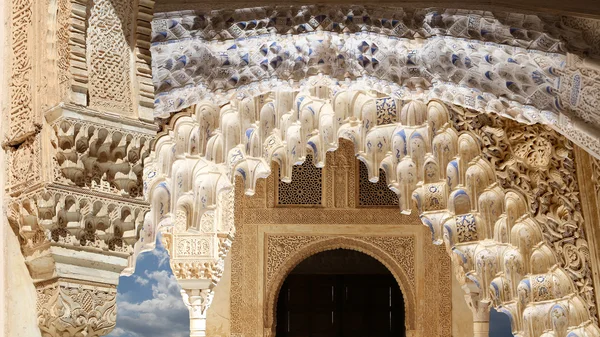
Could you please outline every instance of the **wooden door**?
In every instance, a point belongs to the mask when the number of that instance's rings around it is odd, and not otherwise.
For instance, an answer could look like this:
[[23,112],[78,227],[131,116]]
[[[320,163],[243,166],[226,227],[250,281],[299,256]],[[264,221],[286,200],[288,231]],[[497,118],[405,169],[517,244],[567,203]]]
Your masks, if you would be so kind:
[[390,275],[292,275],[288,276],[281,289],[278,302],[277,313],[277,337],[405,337],[404,318],[404,305],[402,295],[394,278]]

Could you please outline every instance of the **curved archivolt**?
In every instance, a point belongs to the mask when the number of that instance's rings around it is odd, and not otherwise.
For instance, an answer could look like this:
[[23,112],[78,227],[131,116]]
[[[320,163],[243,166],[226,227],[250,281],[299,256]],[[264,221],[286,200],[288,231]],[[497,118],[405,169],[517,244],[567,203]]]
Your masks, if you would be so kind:
[[[494,165],[482,157],[483,142],[474,133],[456,131],[452,126],[447,106],[439,100],[415,99],[403,101],[374,91],[335,88],[328,80],[313,80],[297,91],[281,89],[250,98],[234,99],[220,107],[208,102],[198,103],[192,112],[177,114],[171,122],[171,129],[159,137],[144,170],[144,191],[152,207],[140,236],[151,243],[160,224],[168,224],[169,252],[175,264],[186,251],[177,240],[178,233],[209,240],[204,250],[200,245],[184,246],[197,254],[196,262],[174,268],[177,278],[210,278],[216,285],[222,271],[223,262],[235,230],[233,223],[232,181],[237,175],[243,179],[246,194],[253,195],[256,181],[270,174],[271,160],[279,163],[282,181],[291,181],[292,166],[302,163],[310,152],[316,166],[324,166],[326,152],[336,150],[339,137],[352,141],[357,158],[365,163],[371,181],[377,181],[380,168],[384,170],[389,187],[398,194],[401,213],[418,211],[424,224],[431,229],[433,240],[439,244],[444,243],[458,271],[457,276],[473,301],[493,306],[510,316],[514,335],[523,337],[598,336],[600,332],[570,277],[559,265],[555,252],[543,240],[541,225],[533,217],[524,196],[499,186]],[[150,247],[140,242],[136,247],[137,251]]]

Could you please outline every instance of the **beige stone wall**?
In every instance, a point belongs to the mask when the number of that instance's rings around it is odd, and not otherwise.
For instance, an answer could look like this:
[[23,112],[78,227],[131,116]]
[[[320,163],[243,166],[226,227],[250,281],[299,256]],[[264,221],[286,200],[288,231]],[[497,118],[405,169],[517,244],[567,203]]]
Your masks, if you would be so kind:
[[473,336],[473,315],[465,300],[464,295],[465,294],[460,285],[460,284],[455,276],[454,266],[452,270],[452,335],[454,337]]
[[228,255],[225,261],[225,269],[221,280],[215,289],[215,295],[212,303],[207,312],[207,328],[206,332],[207,336],[216,337],[230,337],[230,308],[231,274],[231,255]]
[[5,280],[5,287],[6,301],[5,305],[10,309],[6,311],[6,336],[17,337],[39,337],[41,334],[37,322],[36,303],[37,299],[36,292],[34,285],[24,261],[17,238],[7,223],[3,223],[4,247],[5,261],[3,273],[7,276]]

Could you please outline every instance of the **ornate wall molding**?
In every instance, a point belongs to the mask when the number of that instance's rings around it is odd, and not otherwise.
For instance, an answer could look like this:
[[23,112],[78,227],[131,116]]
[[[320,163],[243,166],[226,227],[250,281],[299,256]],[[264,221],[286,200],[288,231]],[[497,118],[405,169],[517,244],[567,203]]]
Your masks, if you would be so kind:
[[266,277],[265,282],[266,328],[275,329],[275,318],[277,298],[282,284],[289,273],[296,265],[308,257],[323,251],[341,248],[355,250],[373,257],[386,266],[395,277],[402,291],[405,301],[406,327],[409,332],[417,329],[416,314],[419,310],[416,303],[415,288],[415,237],[363,237],[335,236],[331,237],[323,236],[285,235],[269,235],[265,238],[266,244]]
[[152,121],[153,117],[154,101],[154,89],[152,81],[151,56],[150,50],[151,32],[151,23],[153,19],[154,9],[154,1],[150,0],[143,0],[138,2],[136,16],[135,60],[136,78],[137,76],[136,87],[138,92],[137,103],[138,114],[142,120]]

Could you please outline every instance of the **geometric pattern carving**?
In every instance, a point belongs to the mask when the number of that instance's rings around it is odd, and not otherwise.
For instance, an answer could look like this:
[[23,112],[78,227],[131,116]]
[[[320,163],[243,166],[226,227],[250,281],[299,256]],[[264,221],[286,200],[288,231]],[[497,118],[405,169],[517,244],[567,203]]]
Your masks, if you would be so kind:
[[367,168],[363,162],[359,161],[359,206],[398,206],[398,195],[388,187],[386,180],[385,173],[381,168],[379,171],[379,180],[375,183],[370,182],[368,178],[368,172]]
[[[424,96],[484,113],[494,112],[524,123],[541,123],[553,125],[570,139],[600,157],[600,118],[594,108],[600,80],[592,62],[578,62],[578,57],[591,50],[578,31],[563,24],[562,18],[508,13],[427,9],[407,10],[394,7],[385,12],[369,7],[288,6],[285,11],[267,7],[226,11],[187,11],[156,14],[152,27],[153,79],[156,90],[156,115],[163,117],[208,98],[221,105],[231,98],[229,90],[234,90],[238,97],[252,97],[266,94],[275,88],[300,89],[303,80],[318,74],[338,83],[341,88],[377,88],[388,97],[378,98],[379,120],[373,124],[385,125],[393,121],[398,100],[420,99]],[[575,25],[572,19],[566,21],[573,27],[596,32],[597,23],[590,20]],[[586,39],[593,42],[597,33],[586,33]],[[220,25],[210,21],[215,19],[228,25]]]
[[300,165],[294,165],[292,172],[292,181],[288,183],[279,180],[278,197],[278,205],[321,205],[322,189],[322,169],[316,167],[313,163],[311,155],[307,155],[305,161]]
[[[571,39],[567,38],[577,34],[566,31],[561,33],[543,31],[559,22],[562,17],[527,15],[514,15],[504,12],[486,12],[475,10],[465,10],[429,8],[423,9],[404,9],[400,7],[390,7],[383,11],[376,6],[350,6],[346,5],[326,6],[307,6],[285,5],[285,10],[277,10],[271,7],[260,7],[253,9],[240,8],[240,4],[234,4],[237,8],[233,10],[191,10],[155,13],[152,42],[168,41],[174,37],[183,38],[194,36],[206,41],[237,39],[270,33],[287,34],[295,34],[318,31],[343,32],[353,33],[363,31],[375,32],[400,38],[409,38],[418,33],[424,37],[446,35],[474,39],[484,38],[490,41],[516,46],[528,46],[533,49],[555,52],[565,51],[569,47],[573,49],[585,48],[579,35]],[[559,40],[552,37],[551,33],[564,38]],[[220,24],[226,20],[227,25]]]
[[127,1],[93,0],[91,6],[87,34],[88,38],[87,45],[87,56],[89,60],[90,68],[89,105],[94,108],[129,115],[132,111],[131,70],[133,63],[131,47],[132,41],[132,18],[133,14],[132,3]]

